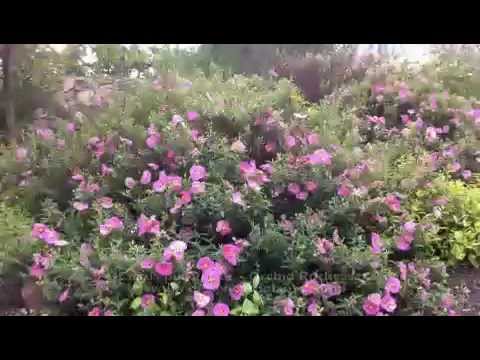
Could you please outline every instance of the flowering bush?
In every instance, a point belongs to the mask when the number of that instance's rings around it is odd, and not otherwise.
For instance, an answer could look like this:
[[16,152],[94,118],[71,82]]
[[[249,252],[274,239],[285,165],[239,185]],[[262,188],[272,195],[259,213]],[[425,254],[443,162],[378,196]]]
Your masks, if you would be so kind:
[[[409,198],[440,171],[447,171],[466,182],[477,170],[471,163],[472,151],[465,126],[475,126],[475,109],[456,122],[449,119],[448,100],[425,93],[423,88],[397,83],[390,85],[374,82],[365,88],[376,97],[358,114],[336,108],[335,102],[308,107],[292,83],[236,76],[225,81],[214,76],[167,88],[141,81],[119,97],[95,118],[59,120],[54,126],[34,125],[23,144],[0,157],[2,197],[13,199],[32,215],[30,253],[23,273],[42,287],[47,302],[58,303],[57,313],[95,316],[134,315],[385,315],[454,314],[460,310],[462,298],[447,287],[445,267],[421,248],[425,230],[415,208],[410,206]],[[413,93],[416,101],[400,109]],[[335,115],[330,127],[328,111]]]

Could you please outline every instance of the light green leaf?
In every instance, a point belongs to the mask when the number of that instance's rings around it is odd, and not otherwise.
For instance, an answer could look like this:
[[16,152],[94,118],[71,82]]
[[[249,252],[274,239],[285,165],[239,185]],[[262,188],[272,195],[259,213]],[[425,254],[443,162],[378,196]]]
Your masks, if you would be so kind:
[[244,283],[244,289],[245,295],[248,295],[253,292],[252,287],[250,283]]
[[132,308],[130,309],[138,309],[141,304],[141,299],[142,298],[138,297],[136,298],[135,298],[133,302],[132,302],[130,307]]
[[254,289],[258,288],[258,286],[260,282],[260,278],[258,274],[257,273],[253,279],[253,283],[252,281],[253,287]]
[[256,305],[251,301],[249,299],[245,299],[242,306],[242,313],[243,313],[247,315],[256,315],[259,313],[259,309],[257,305]]

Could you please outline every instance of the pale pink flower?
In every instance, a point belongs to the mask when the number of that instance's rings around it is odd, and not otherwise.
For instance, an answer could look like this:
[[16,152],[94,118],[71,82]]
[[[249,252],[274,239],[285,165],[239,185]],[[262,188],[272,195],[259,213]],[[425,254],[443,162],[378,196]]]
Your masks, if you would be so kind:
[[69,297],[70,289],[68,288],[62,292],[58,297],[58,300],[60,303],[64,303]]
[[184,242],[180,240],[176,240],[172,242],[171,242],[169,246],[165,249],[164,254],[164,260],[167,261],[174,259],[177,261],[182,261],[184,257],[184,253],[187,248],[187,244]]
[[194,291],[193,298],[195,303],[198,308],[205,308],[209,303],[211,299],[210,296],[207,295],[197,291]]
[[205,191],[205,183],[203,182],[197,181],[193,181],[190,190],[192,194],[197,194],[204,193]]
[[311,181],[306,181],[304,184],[305,187],[307,191],[311,193],[315,192],[318,187],[318,186],[315,182]]
[[397,294],[401,289],[401,284],[399,279],[393,276],[392,276],[388,278],[385,285],[385,291],[390,294]]
[[400,279],[403,281],[405,281],[407,277],[407,267],[403,262],[399,262],[398,267],[399,265]]
[[198,309],[194,311],[191,316],[205,316],[205,311],[201,309]]
[[192,180],[193,181],[198,181],[204,179],[206,176],[206,170],[203,166],[199,165],[195,165],[193,166],[192,166],[189,172],[190,173],[190,177]]
[[403,228],[407,233],[414,234],[415,232],[415,231],[417,224],[413,221],[408,221],[410,222],[406,222],[403,226]]
[[224,220],[219,220],[216,225],[216,232],[220,233],[223,236],[228,236],[230,233],[231,235],[232,230],[228,221]]
[[464,170],[462,173],[462,177],[466,180],[470,179],[472,175],[472,172],[469,170]]
[[37,264],[35,264],[30,267],[30,275],[35,278],[39,280],[43,278],[45,276],[46,272],[46,270],[41,266]]
[[143,186],[144,185],[150,184],[151,180],[151,172],[148,170],[144,170],[141,177],[140,182]]
[[345,183],[341,183],[337,191],[337,194],[342,197],[347,197],[351,195],[352,191],[351,187],[347,184]]
[[[426,137],[427,141],[431,143],[436,141],[438,138],[436,129],[433,127],[427,127],[426,132]],[[418,123],[418,120],[417,121]]]
[[366,314],[370,316],[374,316],[378,314],[380,312],[381,300],[382,299],[381,295],[377,293],[375,293],[368,295],[368,296],[364,301],[363,305],[363,309]]
[[389,313],[393,313],[397,307],[396,300],[388,293],[384,295],[381,300],[381,308],[388,312]]
[[75,202],[74,201],[73,206],[76,210],[80,211],[80,212],[88,209],[89,207],[88,203],[79,202]]
[[83,182],[85,181],[83,180],[85,180],[83,175],[80,174],[76,174],[72,176],[72,180]]
[[397,249],[404,251],[408,251],[409,250],[414,239],[413,235],[411,233],[405,232],[396,239],[396,245]]
[[234,300],[237,301],[241,299],[243,297],[244,293],[244,288],[243,283],[239,283],[229,290],[230,297]]
[[242,141],[238,140],[231,145],[231,150],[238,153],[243,153],[246,151],[246,147],[243,143]]
[[176,115],[173,115],[171,122],[173,125],[177,125],[177,124],[185,122],[184,121],[184,120],[180,115],[174,114]]
[[391,211],[396,212],[400,212],[401,210],[400,206],[400,202],[396,195],[392,195],[394,194],[390,194],[386,196],[384,201]]
[[314,300],[310,302],[307,307],[307,312],[312,316],[317,316],[319,315],[319,311],[317,302]]
[[296,145],[296,140],[294,136],[288,135],[287,137],[286,135],[285,141],[287,149],[291,149],[292,148]]
[[151,307],[151,306],[155,304],[155,296],[152,294],[144,294],[141,299],[141,305],[143,309],[147,309]]
[[290,183],[287,188],[290,193],[294,195],[298,194],[301,190],[299,185],[295,183]]
[[245,206],[245,204],[242,198],[242,196],[240,192],[234,192],[232,195],[232,202],[241,206]]
[[135,187],[136,183],[136,182],[133,178],[129,177],[128,176],[125,180],[125,186],[129,189],[133,189]]
[[273,173],[273,166],[269,163],[265,164],[264,164],[260,166],[260,169],[266,172],[267,174],[272,175]]
[[153,134],[147,137],[146,142],[147,147],[151,149],[155,149],[161,142],[161,138],[160,134],[156,133],[157,134]]
[[324,255],[329,254],[334,248],[334,243],[326,239],[322,238],[322,239],[317,240],[315,245],[316,247],[317,252],[322,255]]
[[299,201],[300,200],[304,201],[305,200],[308,198],[308,193],[304,191],[302,191],[298,193],[297,192],[296,197]]
[[113,172],[113,168],[108,166],[104,164],[101,164],[101,175],[105,177],[111,175]]
[[67,132],[72,133],[74,133],[76,129],[76,126],[74,122],[69,122],[68,124],[67,122],[66,128]]
[[213,307],[212,312],[214,316],[228,316],[230,312],[229,306],[223,303],[218,303]]
[[310,145],[318,145],[320,143],[320,139],[318,135],[319,134],[313,133],[307,135],[307,143]]
[[308,155],[308,160],[309,164],[314,165],[331,165],[331,161],[332,157],[326,150],[322,149],[318,149],[312,154]]
[[28,152],[26,148],[22,147],[18,147],[16,150],[16,159],[18,162],[22,162],[27,158]]
[[293,301],[289,298],[286,299],[282,301],[281,300],[282,307],[282,311],[284,315],[288,316],[292,316],[294,313],[295,306]]
[[203,271],[202,274],[201,278],[202,284],[204,289],[211,290],[215,290],[219,288],[221,279],[222,273],[218,267],[213,264],[212,265]]
[[55,138],[55,134],[54,133],[51,129],[47,128],[41,128],[36,130],[36,134],[42,139],[46,141],[51,141]]
[[180,199],[179,199],[181,204],[184,205],[188,204],[192,201],[191,192],[189,191],[184,191],[180,192]]
[[95,317],[101,316],[101,309],[98,307],[94,307],[90,312],[89,310],[88,316]]
[[305,296],[314,295],[318,294],[320,290],[320,284],[315,280],[307,280],[303,285],[301,289],[301,293]]
[[113,207],[113,200],[109,197],[102,197],[98,199],[98,202],[102,208],[109,209]]
[[154,163],[148,163],[147,166],[151,168],[153,170],[157,170],[159,169],[159,165],[158,165]]
[[153,259],[147,258],[141,262],[141,268],[145,270],[153,269],[155,265],[155,261]]
[[208,257],[203,257],[199,259],[196,265],[197,269],[203,271],[207,269],[213,265],[215,263]]

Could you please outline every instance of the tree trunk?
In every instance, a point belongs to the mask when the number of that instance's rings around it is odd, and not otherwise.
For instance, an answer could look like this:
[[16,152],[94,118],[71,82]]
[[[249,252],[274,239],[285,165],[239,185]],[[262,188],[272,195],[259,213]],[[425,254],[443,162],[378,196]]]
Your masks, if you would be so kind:
[[4,79],[3,88],[5,103],[4,101],[5,107],[6,122],[10,140],[15,143],[16,139],[16,130],[15,107],[15,88],[17,71],[16,64],[17,44],[11,44],[9,45],[4,45],[2,62],[3,66]]

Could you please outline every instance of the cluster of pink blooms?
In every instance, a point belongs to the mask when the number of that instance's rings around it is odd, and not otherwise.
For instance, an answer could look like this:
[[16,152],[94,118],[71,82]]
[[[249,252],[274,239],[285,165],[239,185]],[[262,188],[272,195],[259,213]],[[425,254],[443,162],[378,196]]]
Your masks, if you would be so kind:
[[123,221],[119,218],[115,216],[112,217],[107,219],[104,223],[100,225],[100,231],[101,235],[106,236],[110,234],[114,231],[119,231],[123,230],[124,226]]
[[366,315],[373,316],[381,316],[386,314],[384,312],[392,314],[397,308],[397,303],[394,295],[399,293],[401,289],[401,283],[399,279],[393,276],[388,278],[385,284],[384,288],[384,292],[383,296],[378,293],[374,293],[367,296],[363,303],[363,309]]
[[374,254],[381,254],[385,247],[385,245],[383,241],[378,233],[373,232],[371,235],[371,252]]
[[248,187],[258,192],[264,184],[270,181],[266,173],[262,170],[258,169],[254,160],[248,161],[242,161],[239,166],[241,175],[247,183]]
[[397,249],[404,251],[406,251],[410,249],[413,241],[415,237],[415,233],[417,224],[412,221],[408,221],[410,222],[406,222],[403,226],[403,231],[401,235],[395,241]]
[[172,275],[174,269],[174,265],[173,261],[179,262],[183,260],[185,252],[187,248],[187,244],[180,240],[176,240],[170,243],[168,247],[164,249],[163,257],[161,261],[156,261],[150,258],[144,259],[141,263],[141,268],[145,270],[149,270],[153,269],[158,275],[166,277]]
[[368,123],[376,125],[381,125],[385,126],[385,119],[382,115],[381,117],[375,116],[367,116]]
[[308,164],[313,165],[319,165],[328,166],[332,164],[332,156],[329,152],[324,149],[317,149],[311,154],[306,156],[305,159]]
[[45,254],[43,254],[37,253],[33,255],[33,263],[31,267],[30,268],[30,275],[35,278],[39,280],[43,278],[45,275],[47,270],[52,266],[53,262],[53,255],[49,253]]
[[160,144],[161,140],[161,136],[157,129],[156,129],[155,125],[151,124],[147,130],[147,135],[146,144],[148,148],[153,149],[154,149]]
[[398,213],[401,212],[401,206],[399,198],[395,195],[393,194],[389,194],[385,197],[384,202],[392,212]]
[[100,307],[95,307],[89,311],[88,316],[94,317],[103,316],[113,316],[113,312],[110,310],[104,311],[104,313]]
[[67,244],[67,242],[60,239],[59,233],[54,230],[49,228],[47,225],[39,223],[35,223],[32,228],[31,235],[33,237],[43,241],[44,242],[49,245],[56,246],[63,246]]
[[100,138],[97,137],[93,137],[88,140],[88,144],[87,145],[88,149],[94,153],[97,158],[100,158],[105,152],[105,142],[100,139]]
[[309,197],[309,193],[314,193],[316,190],[318,186],[315,182],[311,181],[308,181],[303,184],[304,189],[302,189],[301,185],[297,183],[292,183],[288,184],[287,189],[288,193],[293,195],[299,200],[305,200]]
[[141,214],[137,221],[138,231],[138,235],[141,236],[148,233],[155,235],[159,235],[160,233],[160,223],[159,221],[155,219],[155,217],[148,218],[143,214]]

